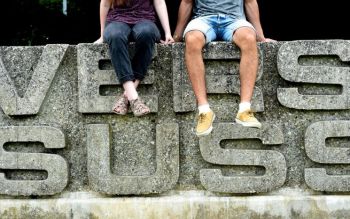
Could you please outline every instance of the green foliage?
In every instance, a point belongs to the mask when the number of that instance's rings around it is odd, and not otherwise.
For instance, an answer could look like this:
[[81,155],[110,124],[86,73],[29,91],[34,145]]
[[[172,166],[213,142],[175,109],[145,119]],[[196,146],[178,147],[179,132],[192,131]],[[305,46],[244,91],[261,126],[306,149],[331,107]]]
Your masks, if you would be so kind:
[[38,4],[48,9],[53,10],[61,10],[62,8],[62,0],[39,0]]

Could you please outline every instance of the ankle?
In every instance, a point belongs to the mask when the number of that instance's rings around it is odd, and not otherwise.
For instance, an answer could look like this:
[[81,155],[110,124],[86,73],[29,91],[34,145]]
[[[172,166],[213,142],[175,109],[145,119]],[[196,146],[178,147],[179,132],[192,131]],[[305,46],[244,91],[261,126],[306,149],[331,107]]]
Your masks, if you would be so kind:
[[128,81],[123,84],[123,89],[124,87],[125,92],[124,92],[126,96],[129,101],[134,100],[138,98],[138,94],[135,87],[133,82],[132,81]]
[[206,113],[210,111],[210,107],[209,104],[201,104],[203,105],[199,105],[198,108],[199,114],[204,113]]
[[240,113],[251,109],[251,103],[249,102],[242,102],[239,104],[239,108],[238,112]]
[[133,101],[137,99],[138,99],[138,94],[136,93],[137,94],[132,93],[131,94],[127,94],[126,96],[129,101]]

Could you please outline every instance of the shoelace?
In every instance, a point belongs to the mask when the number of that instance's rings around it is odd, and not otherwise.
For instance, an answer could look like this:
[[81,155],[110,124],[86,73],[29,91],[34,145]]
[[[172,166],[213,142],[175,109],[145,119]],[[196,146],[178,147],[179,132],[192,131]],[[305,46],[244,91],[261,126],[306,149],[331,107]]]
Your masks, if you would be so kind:
[[254,117],[254,115],[253,111],[248,111],[247,114],[249,117]]
[[201,113],[200,115],[199,113],[199,123],[203,123],[207,120],[209,119],[207,118],[205,113]]

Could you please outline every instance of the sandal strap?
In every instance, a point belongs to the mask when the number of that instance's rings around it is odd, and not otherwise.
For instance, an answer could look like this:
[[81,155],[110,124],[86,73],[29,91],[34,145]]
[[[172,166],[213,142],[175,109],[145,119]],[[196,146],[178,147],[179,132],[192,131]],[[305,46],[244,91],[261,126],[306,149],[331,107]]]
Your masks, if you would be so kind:
[[131,108],[134,114],[134,115],[138,116],[146,114],[150,112],[150,110],[148,106],[144,104],[142,100],[139,97],[138,99],[132,100],[130,102]]
[[127,98],[123,95],[122,95],[118,97],[117,98],[117,99],[114,105],[113,110],[115,112],[119,114],[126,114],[128,110],[128,106],[129,102]]

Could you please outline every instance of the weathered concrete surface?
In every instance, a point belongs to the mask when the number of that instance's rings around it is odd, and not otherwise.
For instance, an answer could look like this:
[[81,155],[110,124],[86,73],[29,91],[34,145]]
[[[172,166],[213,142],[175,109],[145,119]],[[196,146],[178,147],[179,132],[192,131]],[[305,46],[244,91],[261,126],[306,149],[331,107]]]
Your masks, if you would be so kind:
[[[111,157],[110,148],[110,129],[109,125],[97,124],[87,125],[88,168],[89,182],[92,189],[99,192],[111,195],[143,194],[158,193],[170,190],[176,185],[179,175],[179,134],[178,125],[175,123],[170,123],[168,124],[158,124],[156,130],[156,170],[154,174],[150,176],[145,175],[139,176],[117,176],[112,174],[110,164],[107,159]],[[133,145],[128,146],[133,147]]]
[[350,42],[346,41],[297,41],[295,42],[290,42],[281,46],[278,55],[278,62],[279,74],[286,80],[293,82],[297,82],[319,84],[334,84],[342,86],[342,93],[337,95],[303,95],[298,92],[298,88],[279,88],[277,93],[279,102],[283,105],[290,108],[303,109],[309,110],[314,109],[325,110],[348,109],[350,108],[350,102],[349,97],[350,89],[350,81],[349,68],[345,66],[331,66],[323,65],[323,67],[315,66],[308,64],[299,64],[299,58],[303,56],[322,56],[324,57],[336,55],[343,62],[350,62],[350,54],[348,50],[350,47]]
[[[30,134],[21,131],[24,140],[8,140],[1,134],[0,175],[11,185],[17,185],[8,190],[1,184],[0,189],[0,199],[35,195],[44,196],[39,198],[60,198],[62,193],[93,190],[112,195],[140,195],[170,191],[199,190],[212,190],[216,196],[231,194],[256,193],[266,196],[279,193],[280,189],[297,188],[312,195],[341,194],[346,198],[350,189],[348,148],[350,132],[348,126],[350,115],[348,107],[348,90],[350,66],[348,60],[350,50],[349,41],[297,41],[259,44],[260,58],[260,68],[254,105],[258,111],[255,116],[265,124],[262,130],[251,130],[232,124],[238,107],[238,66],[239,52],[236,47],[222,42],[209,45],[205,51],[209,100],[216,117],[213,134],[200,140],[193,133],[196,118],[195,105],[183,60],[183,43],[171,46],[157,45],[156,51],[148,77],[139,89],[142,97],[156,97],[157,103],[151,104],[154,108],[151,114],[137,119],[131,114],[120,116],[110,113],[113,100],[122,90],[111,70],[106,46],[84,44],[76,46],[54,45],[43,47],[0,47],[1,68],[0,87],[0,127],[26,127],[30,130],[36,127],[50,127],[61,131],[65,138],[64,144],[58,148],[46,148],[47,144],[40,137],[31,141]],[[58,174],[59,170],[68,174],[68,183],[61,178],[60,188],[50,194],[46,188],[26,190],[25,180],[42,183],[49,179],[48,173]],[[109,132],[100,140],[107,144],[91,144],[100,139],[90,138],[90,127],[109,126]],[[42,156],[50,155],[65,160],[68,166],[58,165],[37,157],[36,153]],[[172,178],[144,183],[141,179],[153,179],[163,167]],[[167,124],[174,124],[164,136],[159,138],[157,128]],[[107,179],[111,187],[95,186],[94,181]],[[36,74],[43,75],[41,68],[48,72],[45,81],[38,83]],[[17,105],[24,108],[7,108],[13,103],[8,98],[10,92]],[[58,140],[52,135],[41,137],[53,141]],[[24,154],[35,161],[19,159]],[[116,184],[113,179],[131,179]],[[30,167],[31,162],[40,164],[38,168]],[[107,175],[93,174],[103,170]],[[298,95],[289,92],[298,88]],[[15,165],[26,162],[24,168]],[[91,165],[97,160],[101,163],[96,166]],[[29,95],[26,101],[20,98]],[[133,186],[122,186],[128,182]],[[103,151],[103,155],[96,152]]]
[[[93,194],[79,193],[73,193],[66,197],[57,199],[27,200],[21,200],[9,199],[2,201],[0,211],[0,218],[5,219],[49,218],[72,219],[83,219],[87,218],[102,219],[126,218],[130,219],[175,218],[191,219],[193,218],[212,219],[232,219],[236,218],[267,219],[328,219],[347,218],[350,214],[350,201],[347,197],[341,196],[290,196],[286,195],[282,196],[258,196],[236,197],[221,197],[215,196],[201,192],[195,192],[190,191],[158,197],[105,198],[97,196]],[[292,191],[287,192],[292,194]]]
[[56,149],[65,147],[65,137],[62,131],[56,128],[41,126],[20,126],[6,127],[0,127],[0,169],[17,170],[24,170],[28,169],[35,170],[45,170],[47,173],[47,178],[44,180],[10,180],[6,179],[3,173],[0,173],[0,190],[2,194],[18,196],[33,195],[52,195],[61,192],[66,186],[68,182],[68,166],[65,159],[59,155],[39,153],[12,153],[6,152],[3,148],[4,144],[8,142],[42,142],[45,148]]
[[[4,112],[8,115],[33,115],[37,114],[55,76],[69,45],[48,45],[43,48],[43,50],[39,60],[35,60],[36,57],[31,54],[26,56],[26,52],[35,52],[35,49],[33,50],[29,48],[20,47],[10,48],[5,48],[1,49],[0,53],[5,55],[0,56],[8,58],[6,60],[0,59],[0,81],[2,82],[0,88],[0,104]],[[15,85],[11,79],[11,77],[26,78],[29,76],[24,77],[21,75],[17,75],[23,72],[16,72],[17,68],[29,65],[25,61],[33,62],[37,62],[35,67],[31,65],[30,70],[32,74],[27,88],[23,94],[19,95],[16,89]],[[9,74],[5,64],[10,65],[10,69],[15,69]]]
[[225,149],[220,147],[221,140],[236,139],[260,139],[264,145],[279,145],[283,143],[283,134],[278,127],[272,126],[268,124],[263,124],[261,129],[243,128],[238,124],[226,123],[214,124],[214,132],[207,136],[200,138],[199,143],[202,156],[206,161],[214,164],[223,165],[260,166],[265,168],[265,174],[262,176],[234,176],[228,177],[223,176],[220,169],[202,169],[200,172],[201,183],[207,190],[215,192],[234,193],[248,193],[267,192],[280,187],[284,184],[286,178],[287,166],[284,156],[279,152],[271,150],[254,150],[232,149]]

